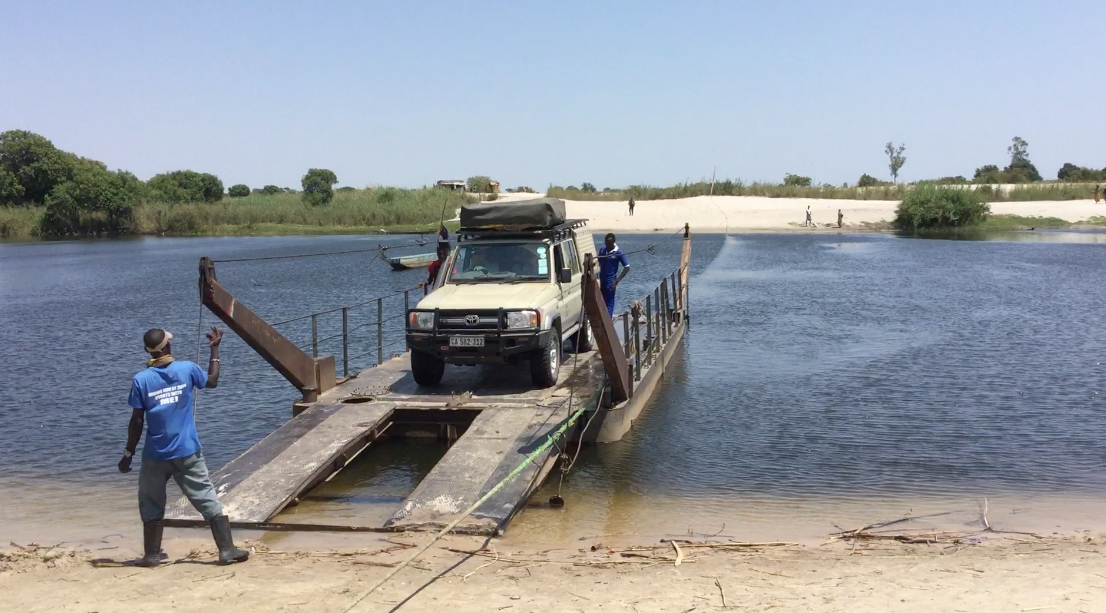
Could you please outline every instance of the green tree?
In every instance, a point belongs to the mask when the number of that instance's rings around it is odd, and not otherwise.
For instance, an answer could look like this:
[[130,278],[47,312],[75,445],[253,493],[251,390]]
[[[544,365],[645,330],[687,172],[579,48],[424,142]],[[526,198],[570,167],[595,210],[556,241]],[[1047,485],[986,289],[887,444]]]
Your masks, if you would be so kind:
[[74,155],[57,149],[48,139],[32,132],[21,130],[13,130],[0,133],[0,168],[15,177],[21,188],[17,190],[9,186],[7,190],[9,195],[21,190],[21,195],[16,197],[18,202],[42,204],[49,193],[58,185],[71,177],[78,158]]
[[216,202],[222,199],[224,190],[221,180],[214,175],[187,170],[180,170],[156,175],[149,180],[148,184],[154,196],[170,203],[203,202]]
[[863,174],[859,179],[857,183],[857,187],[872,187],[881,185],[883,182],[867,174]]
[[804,187],[810,187],[812,183],[812,179],[809,177],[787,173],[784,178],[783,183],[785,186]]
[[238,198],[248,196],[251,192],[250,188],[244,184],[237,184],[232,186],[228,190],[228,195],[233,198]]
[[269,195],[273,195],[283,193],[285,193],[286,189],[273,185],[266,185],[261,190],[264,194]]
[[1004,169],[1005,178],[1006,182],[1013,183],[1033,182],[1043,180],[1041,175],[1028,158],[1028,143],[1020,137],[1015,136],[1007,150],[1011,158],[1010,165]]
[[581,191],[588,193],[595,193],[598,191],[593,184],[587,182],[583,182],[581,186]]
[[973,183],[994,184],[1006,182],[1003,174],[996,165],[985,165],[976,169],[973,178]]
[[99,234],[120,234],[128,232],[133,227],[134,209],[142,194],[143,184],[132,174],[125,171],[109,172],[103,164],[89,160],[81,160],[75,168],[72,179],[56,186],[46,198],[46,207],[40,227],[41,234],[55,236]]
[[311,169],[301,178],[301,184],[303,191],[303,201],[314,206],[324,205],[331,201],[334,193],[333,186],[338,180],[334,172],[326,169]]
[[894,143],[889,141],[885,147],[885,152],[889,158],[889,168],[893,179],[893,183],[897,183],[897,178],[902,167],[906,163],[906,158],[903,154],[905,150],[905,144],[900,144],[897,148]]
[[16,175],[7,170],[0,168],[0,205],[9,205],[18,203],[22,198],[24,190]]
[[473,192],[483,192],[488,189],[488,187],[492,180],[487,176],[478,175],[476,176],[472,176],[467,179],[466,184],[468,191]]

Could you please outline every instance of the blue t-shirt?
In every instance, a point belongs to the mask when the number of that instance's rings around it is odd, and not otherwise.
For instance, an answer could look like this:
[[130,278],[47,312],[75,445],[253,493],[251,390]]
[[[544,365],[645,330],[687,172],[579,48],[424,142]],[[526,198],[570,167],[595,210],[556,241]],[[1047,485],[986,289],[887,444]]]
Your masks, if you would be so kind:
[[608,251],[606,246],[601,247],[598,252],[599,258],[600,275],[600,280],[607,282],[612,281],[617,278],[620,263],[624,267],[629,267],[628,261],[626,257],[616,244],[613,249]]
[[208,379],[207,374],[195,363],[187,361],[174,361],[163,367],[150,367],[135,375],[128,403],[133,408],[144,410],[147,427],[146,439],[143,449],[143,459],[168,460],[186,457],[197,453],[201,448],[195,425],[193,411],[193,388],[205,388]]

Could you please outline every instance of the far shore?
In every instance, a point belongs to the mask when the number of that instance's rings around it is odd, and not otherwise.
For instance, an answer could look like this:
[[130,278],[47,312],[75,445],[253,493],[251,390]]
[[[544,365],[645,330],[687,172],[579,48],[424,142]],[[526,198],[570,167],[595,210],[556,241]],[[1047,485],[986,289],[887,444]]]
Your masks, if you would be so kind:
[[[636,201],[633,216],[629,215],[627,202],[566,201],[567,217],[588,219],[592,228],[626,233],[675,231],[687,223],[698,233],[753,232],[781,232],[827,230],[837,230],[837,213],[839,209],[843,215],[842,231],[889,231],[899,201],[805,199],[728,196],[702,196],[684,199]],[[1066,224],[1102,225],[1106,216],[1106,204],[1087,200],[1062,201],[992,202],[991,207],[992,217],[1015,216],[1019,222],[1010,227],[1053,227]],[[809,206],[815,228],[804,227],[805,211]]]

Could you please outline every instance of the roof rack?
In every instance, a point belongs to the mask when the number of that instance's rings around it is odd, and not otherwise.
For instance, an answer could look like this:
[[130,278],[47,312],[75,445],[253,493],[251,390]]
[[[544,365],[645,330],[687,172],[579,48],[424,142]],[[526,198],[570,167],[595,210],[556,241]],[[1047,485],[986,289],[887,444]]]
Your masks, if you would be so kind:
[[457,234],[459,240],[469,240],[477,238],[522,238],[547,237],[558,239],[566,235],[572,230],[586,225],[587,219],[570,219],[556,225],[542,228],[518,229],[465,228],[460,228]]

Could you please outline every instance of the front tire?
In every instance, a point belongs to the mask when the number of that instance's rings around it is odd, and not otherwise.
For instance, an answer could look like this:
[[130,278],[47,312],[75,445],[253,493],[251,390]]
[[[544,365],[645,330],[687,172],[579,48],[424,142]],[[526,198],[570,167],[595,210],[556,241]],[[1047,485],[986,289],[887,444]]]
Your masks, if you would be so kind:
[[540,388],[546,388],[553,387],[558,382],[561,361],[560,357],[561,341],[559,329],[553,328],[549,337],[543,345],[531,355],[529,362],[532,380],[535,385]]
[[411,362],[413,377],[416,383],[421,386],[431,387],[439,384],[444,374],[445,364],[444,360],[430,354],[412,349],[411,354]]
[[576,353],[585,353],[593,350],[595,346],[595,339],[592,327],[586,316],[582,318],[581,327],[573,336],[571,342],[573,349]]

